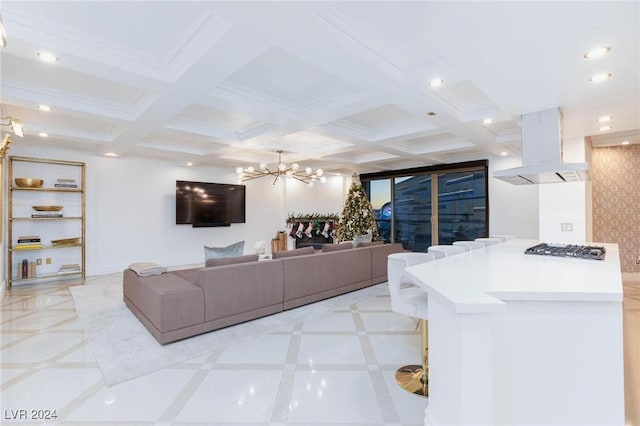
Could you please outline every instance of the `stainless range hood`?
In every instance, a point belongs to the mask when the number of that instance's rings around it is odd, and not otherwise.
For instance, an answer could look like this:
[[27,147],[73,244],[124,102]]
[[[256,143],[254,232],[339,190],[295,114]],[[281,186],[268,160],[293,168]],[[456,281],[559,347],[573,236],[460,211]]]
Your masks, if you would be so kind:
[[549,183],[575,182],[589,179],[587,163],[563,163],[562,158],[562,114],[559,108],[554,108],[546,110],[522,115],[522,167],[503,170],[494,172],[494,177],[509,183],[517,185],[525,185]]

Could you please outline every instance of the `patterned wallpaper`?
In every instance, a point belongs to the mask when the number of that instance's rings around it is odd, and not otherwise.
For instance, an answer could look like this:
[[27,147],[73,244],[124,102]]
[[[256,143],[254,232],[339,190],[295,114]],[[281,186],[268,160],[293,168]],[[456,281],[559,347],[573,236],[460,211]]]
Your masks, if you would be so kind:
[[619,243],[622,272],[640,272],[640,265],[635,264],[636,257],[640,256],[640,145],[634,145],[599,148],[594,148],[592,152],[592,167],[591,172],[593,195],[593,241]]

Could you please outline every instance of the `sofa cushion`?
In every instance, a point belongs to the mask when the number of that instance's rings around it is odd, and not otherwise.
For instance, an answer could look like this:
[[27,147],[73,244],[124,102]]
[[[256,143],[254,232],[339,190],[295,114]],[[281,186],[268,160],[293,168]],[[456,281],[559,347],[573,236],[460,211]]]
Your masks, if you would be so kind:
[[213,258],[230,257],[235,257],[242,256],[244,249],[244,241],[240,241],[225,247],[214,247],[204,246],[204,250],[205,260]]
[[358,244],[357,247],[367,247],[372,246],[383,245],[384,243],[384,241],[378,240],[380,241],[367,242],[363,242]]
[[206,260],[205,265],[207,267],[213,267],[217,266],[233,264],[251,262],[258,261],[258,254],[250,255],[232,257],[210,258]]
[[288,257],[304,255],[315,254],[315,249],[311,246],[306,247],[293,250],[274,252],[271,258],[276,259]]
[[344,243],[334,244],[323,244],[322,247],[322,251],[325,252],[331,252],[335,251],[346,250],[354,248],[353,243],[351,242],[342,242]]

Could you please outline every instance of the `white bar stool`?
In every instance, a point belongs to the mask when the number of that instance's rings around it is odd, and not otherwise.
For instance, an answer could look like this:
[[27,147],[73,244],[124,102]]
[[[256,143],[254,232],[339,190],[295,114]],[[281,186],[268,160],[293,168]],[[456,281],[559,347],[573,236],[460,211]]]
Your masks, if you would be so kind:
[[399,368],[395,373],[396,382],[404,389],[412,393],[423,396],[428,397],[428,294],[413,281],[412,277],[405,273],[405,268],[422,263],[435,260],[434,255],[426,253],[403,252],[388,255],[388,280],[392,311],[419,319],[422,330],[421,357],[422,361],[421,365],[409,365]]
[[500,238],[477,238],[474,240],[478,242],[482,242],[486,245],[484,246],[489,246],[501,243],[504,241]]
[[486,246],[483,242],[475,241],[457,241],[452,243],[455,246],[459,246],[466,247],[469,251],[472,250],[483,248]]
[[445,257],[463,253],[467,251],[465,247],[452,245],[436,245],[428,247],[428,253],[433,254],[438,259]]

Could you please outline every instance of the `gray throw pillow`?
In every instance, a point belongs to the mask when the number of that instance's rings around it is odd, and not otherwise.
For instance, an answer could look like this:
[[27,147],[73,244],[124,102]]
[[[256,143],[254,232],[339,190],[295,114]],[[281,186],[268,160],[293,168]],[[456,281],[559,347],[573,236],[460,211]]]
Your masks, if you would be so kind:
[[322,247],[322,251],[325,252],[331,252],[335,251],[346,250],[354,248],[353,243],[351,242],[343,242],[345,243],[333,244],[323,244]]
[[225,247],[212,247],[204,246],[204,250],[205,260],[213,258],[234,257],[242,256],[244,248],[244,241],[240,241]]
[[272,254],[272,258],[275,259],[290,257],[304,255],[314,254],[315,252],[314,248],[310,246],[306,247],[293,250],[275,252]]
[[368,234],[360,235],[356,235],[353,240],[353,246],[355,247],[359,247],[364,243],[370,243],[372,240],[372,233],[366,233]]
[[257,253],[252,255],[249,255],[233,257],[213,258],[207,259],[205,263],[205,267],[212,267],[226,265],[242,263],[253,262],[258,262],[258,257]]
[[358,243],[357,247],[367,247],[372,246],[383,245],[384,243],[384,241],[380,240],[377,241],[369,242]]

